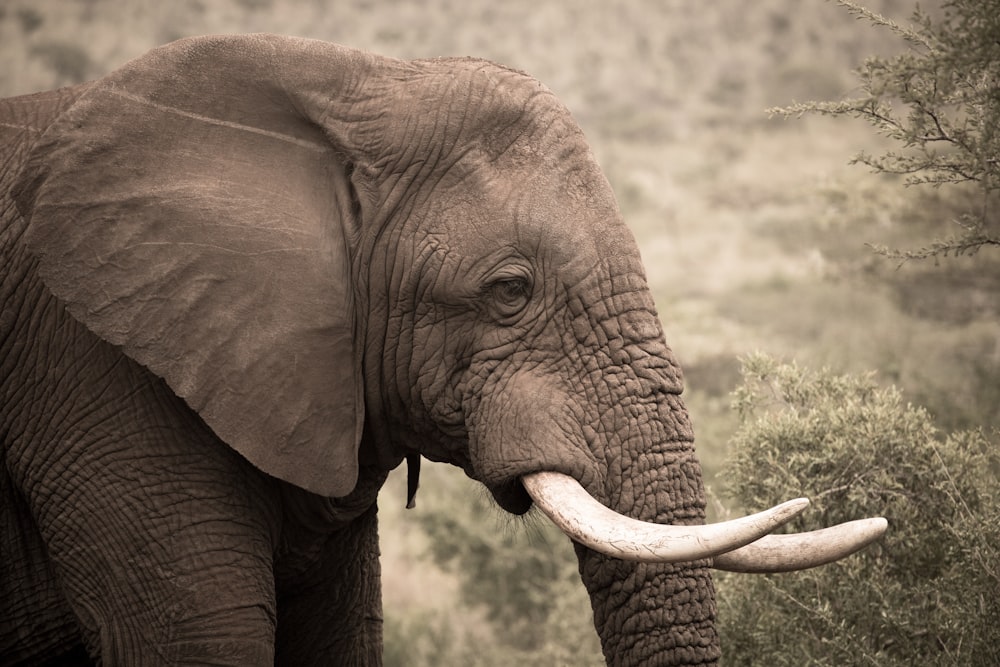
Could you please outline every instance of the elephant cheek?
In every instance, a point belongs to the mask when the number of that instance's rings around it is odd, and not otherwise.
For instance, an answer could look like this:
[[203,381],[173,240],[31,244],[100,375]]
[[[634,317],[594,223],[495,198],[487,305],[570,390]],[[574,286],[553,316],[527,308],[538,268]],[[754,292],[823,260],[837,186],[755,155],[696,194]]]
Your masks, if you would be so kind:
[[549,379],[521,371],[515,374],[502,392],[487,393],[469,421],[470,451],[474,477],[487,486],[500,507],[514,514],[523,514],[531,507],[531,500],[520,481],[522,475],[542,471],[560,472],[574,477],[586,485],[596,479],[594,458],[586,446],[580,423],[566,407],[571,403],[568,395]]

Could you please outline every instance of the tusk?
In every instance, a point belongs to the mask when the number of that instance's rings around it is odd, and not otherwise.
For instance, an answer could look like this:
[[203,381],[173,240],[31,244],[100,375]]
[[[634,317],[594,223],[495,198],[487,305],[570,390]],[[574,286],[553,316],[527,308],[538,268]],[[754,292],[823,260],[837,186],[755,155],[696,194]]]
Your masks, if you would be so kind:
[[741,548],[714,557],[712,567],[723,570],[747,573],[771,573],[801,570],[829,563],[852,554],[883,536],[888,524],[886,519],[880,517],[853,521],[810,532],[785,535],[769,535]]
[[792,500],[760,513],[721,523],[706,525],[678,526],[649,523],[623,516],[600,504],[574,478],[556,472],[541,472],[524,475],[521,480],[525,488],[539,508],[570,538],[596,551],[619,559],[648,562],[681,562],[716,556],[748,544],[760,538],[798,514],[808,506],[809,501],[803,498]]

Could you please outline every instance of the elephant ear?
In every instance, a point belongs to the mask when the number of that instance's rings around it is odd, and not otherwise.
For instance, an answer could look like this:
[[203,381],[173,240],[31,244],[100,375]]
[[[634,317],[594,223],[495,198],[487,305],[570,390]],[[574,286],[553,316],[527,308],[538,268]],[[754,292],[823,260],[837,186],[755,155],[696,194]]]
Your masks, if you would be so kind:
[[86,327],[162,377],[222,439],[263,471],[320,495],[343,496],[355,487],[364,414],[358,317],[354,309],[350,265],[360,208],[349,178],[359,150],[334,139],[350,132],[324,124],[346,79],[356,80],[374,58],[322,43],[269,36],[240,36],[185,40],[151,52],[97,83],[44,134],[21,179],[18,206],[28,221],[26,244],[38,259],[44,283]]

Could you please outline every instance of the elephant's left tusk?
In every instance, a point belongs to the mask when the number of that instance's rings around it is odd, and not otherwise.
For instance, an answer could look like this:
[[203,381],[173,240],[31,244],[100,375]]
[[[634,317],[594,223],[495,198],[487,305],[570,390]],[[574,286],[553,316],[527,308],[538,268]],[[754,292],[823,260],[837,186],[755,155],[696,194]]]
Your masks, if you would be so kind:
[[808,499],[792,500],[760,513],[726,522],[708,525],[675,526],[644,522],[621,515],[599,503],[573,477],[553,472],[540,472],[522,476],[521,481],[537,506],[565,533],[574,540],[598,552],[620,559],[647,562],[681,562],[716,556],[753,542],[794,517],[808,506]]
[[854,553],[882,537],[888,526],[887,519],[879,517],[853,521],[811,532],[782,535],[769,535],[738,549],[714,557],[712,567],[723,570],[748,573],[775,573],[806,569],[829,563]]

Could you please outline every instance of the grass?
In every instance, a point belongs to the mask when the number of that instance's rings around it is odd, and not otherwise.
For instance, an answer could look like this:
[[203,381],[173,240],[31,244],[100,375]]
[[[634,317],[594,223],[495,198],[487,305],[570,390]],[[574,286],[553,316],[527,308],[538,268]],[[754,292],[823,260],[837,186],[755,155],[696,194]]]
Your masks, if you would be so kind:
[[[524,69],[544,81],[567,103],[587,133],[637,237],[668,339],[686,370],[687,394],[708,484],[715,490],[726,484],[722,464],[735,424],[727,395],[738,383],[737,358],[761,349],[809,366],[829,365],[840,371],[876,369],[880,380],[900,383],[910,400],[927,404],[944,425],[998,424],[991,407],[1000,401],[1000,280],[996,258],[985,254],[940,264],[898,264],[872,254],[865,243],[914,246],[927,237],[931,214],[944,212],[953,202],[932,192],[919,194],[846,163],[861,148],[878,153],[881,146],[864,125],[819,118],[786,121],[767,118],[764,108],[812,98],[833,98],[851,91],[850,70],[867,54],[886,51],[890,43],[828,2],[790,0],[693,2],[624,0],[554,4],[526,0],[297,2],[273,0],[229,0],[169,3],[56,0],[11,0],[0,7],[0,95],[23,93],[106,72],[155,45],[183,35],[222,32],[270,31],[322,38],[401,57],[474,54]],[[426,612],[464,626],[474,637],[490,631],[480,612],[463,609],[458,583],[423,556],[426,538],[402,507],[401,472],[395,472],[383,495],[382,524],[387,628],[432,635],[444,626],[415,626],[412,621]],[[427,465],[423,492],[419,511],[449,511],[458,495],[480,492],[456,470]],[[909,3],[884,0],[868,3],[879,12],[906,20]],[[493,525],[511,529],[498,514]]]

